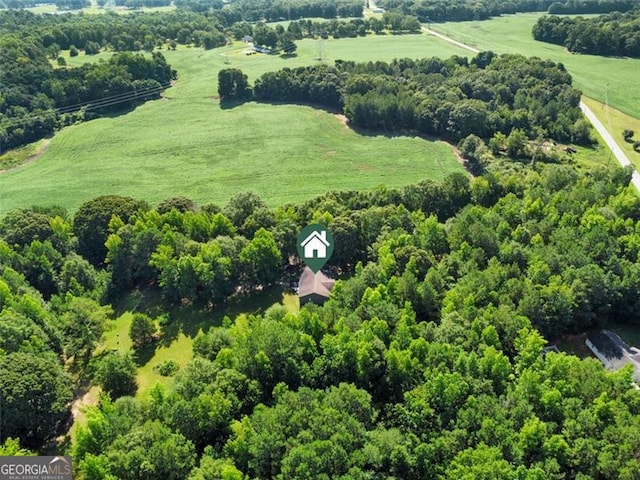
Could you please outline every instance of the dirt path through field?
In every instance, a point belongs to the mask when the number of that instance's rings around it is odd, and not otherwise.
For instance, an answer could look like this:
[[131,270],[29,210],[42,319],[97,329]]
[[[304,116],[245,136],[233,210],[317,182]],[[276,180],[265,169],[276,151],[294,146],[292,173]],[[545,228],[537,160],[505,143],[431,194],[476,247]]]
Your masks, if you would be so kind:
[[40,147],[36,153],[28,157],[25,161],[18,165],[13,166],[9,168],[0,170],[0,175],[11,171],[28,165],[34,162],[40,158],[46,151],[50,143],[50,139],[45,139],[43,143]]

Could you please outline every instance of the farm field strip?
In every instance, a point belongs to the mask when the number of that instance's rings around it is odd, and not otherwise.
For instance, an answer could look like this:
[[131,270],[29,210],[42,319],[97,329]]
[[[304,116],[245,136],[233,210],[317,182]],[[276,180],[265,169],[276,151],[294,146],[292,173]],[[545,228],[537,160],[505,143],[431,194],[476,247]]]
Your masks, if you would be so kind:
[[[65,128],[53,137],[46,152],[36,162],[0,175],[0,214],[19,207],[56,204],[74,211],[82,202],[102,194],[123,194],[147,200],[153,204],[173,195],[185,195],[199,202],[225,203],[235,192],[246,190],[256,191],[270,205],[304,200],[332,189],[371,189],[381,184],[397,187],[426,178],[438,180],[455,171],[463,171],[449,144],[419,138],[354,132],[332,113],[306,106],[248,103],[231,108],[221,108],[217,96],[217,71],[229,67],[241,68],[253,81],[264,72],[312,64],[320,57],[330,64],[336,59],[353,60],[389,60],[402,56],[413,57],[462,55],[464,50],[421,34],[319,41],[305,40],[299,42],[298,56],[286,59],[278,56],[245,55],[243,43],[207,51],[193,47],[163,52],[169,63],[180,72],[178,82],[166,91],[163,99],[149,102],[128,113],[99,119]],[[109,53],[88,57],[82,55],[68,60],[70,64],[79,65],[89,58],[94,61],[109,57]]]

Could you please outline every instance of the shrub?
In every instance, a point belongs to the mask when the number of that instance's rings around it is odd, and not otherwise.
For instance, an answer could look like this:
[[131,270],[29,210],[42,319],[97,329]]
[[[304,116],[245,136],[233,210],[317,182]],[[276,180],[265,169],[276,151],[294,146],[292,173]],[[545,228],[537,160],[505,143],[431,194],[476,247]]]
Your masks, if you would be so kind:
[[153,367],[153,371],[159,375],[167,377],[172,376],[178,371],[180,367],[178,363],[174,360],[166,360],[161,362],[157,365]]

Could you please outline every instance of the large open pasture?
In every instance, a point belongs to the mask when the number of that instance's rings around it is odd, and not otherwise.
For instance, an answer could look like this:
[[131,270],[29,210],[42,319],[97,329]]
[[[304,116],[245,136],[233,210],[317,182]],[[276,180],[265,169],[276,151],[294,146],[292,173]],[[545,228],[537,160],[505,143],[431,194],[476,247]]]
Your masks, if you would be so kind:
[[629,115],[640,118],[640,88],[638,88],[638,76],[640,72],[640,59],[572,54],[561,46],[535,41],[531,33],[532,28],[541,14],[537,13],[530,13],[505,16],[486,21],[433,24],[429,27],[466,44],[482,50],[491,50],[497,53],[519,53],[525,55],[551,59],[564,64],[573,77],[576,86],[587,96],[603,102],[607,101],[612,106]]
[[[53,137],[46,152],[35,161],[0,174],[0,214],[17,207],[57,204],[73,211],[84,201],[102,194],[121,194],[147,200],[153,204],[171,196],[185,195],[199,202],[225,203],[237,191],[252,190],[259,194],[272,206],[289,201],[300,201],[333,189],[371,189],[381,184],[395,187],[429,178],[437,180],[462,168],[447,143],[416,138],[354,132],[335,114],[307,106],[248,103],[230,108],[222,108],[217,97],[217,70],[226,67],[242,68],[252,81],[265,71],[311,64],[318,61],[332,62],[336,59],[363,61],[372,60],[390,60],[397,57],[449,56],[453,54],[465,54],[464,50],[426,35],[388,36],[336,40],[306,40],[299,42],[298,55],[292,58],[263,55],[246,55],[243,43],[207,51],[197,48],[186,48],[163,52],[179,74],[179,79],[162,99],[149,102],[129,112],[65,128]],[[100,60],[101,56],[87,57],[83,55],[69,60],[75,63]]]

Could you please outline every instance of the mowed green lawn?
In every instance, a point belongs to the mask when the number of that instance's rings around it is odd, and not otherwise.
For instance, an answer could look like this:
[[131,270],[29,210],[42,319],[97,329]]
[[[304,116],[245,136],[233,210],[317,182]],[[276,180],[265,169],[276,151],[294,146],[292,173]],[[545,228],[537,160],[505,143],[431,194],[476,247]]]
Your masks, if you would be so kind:
[[[307,106],[258,104],[253,102],[231,108],[221,108],[217,97],[217,72],[224,67],[242,68],[252,80],[267,71],[312,64],[320,57],[328,63],[338,59],[362,61],[389,60],[398,57],[448,56],[465,51],[426,35],[388,36],[338,40],[306,40],[299,42],[298,56],[289,59],[261,54],[244,55],[245,45],[239,44],[208,51],[197,48],[185,48],[164,52],[169,62],[180,74],[175,86],[166,91],[166,98],[147,103],[128,113],[69,127],[55,135],[43,156],[36,161],[0,175],[0,213],[24,206],[57,204],[74,211],[82,202],[102,194],[120,194],[148,200],[152,205],[174,195],[185,195],[200,203],[211,202],[223,204],[236,192],[254,190],[271,206],[290,201],[301,201],[333,189],[371,189],[381,184],[396,187],[428,178],[438,181],[451,172],[463,170],[448,144],[417,138],[353,132],[334,114]],[[75,63],[105,58],[108,54],[94,57],[80,56],[69,60]]]
[[[227,316],[233,320],[250,315],[262,315],[272,305],[284,305],[289,312],[296,313],[300,310],[297,294],[283,291],[280,287],[273,287],[268,290],[256,293],[249,297],[236,298],[219,310],[207,311],[188,308],[174,309],[171,313],[173,320],[168,326],[159,329],[160,338],[157,344],[150,350],[145,351],[140,355],[136,356],[129,333],[133,317],[131,310],[126,310],[113,321],[105,334],[96,352],[97,356],[107,351],[132,352],[138,364],[137,383],[138,383],[138,396],[145,397],[157,383],[167,386],[171,384],[173,377],[164,377],[153,369],[164,361],[173,360],[182,368],[193,358],[193,340],[200,331],[206,332],[212,326],[221,326],[223,316]],[[156,312],[159,306],[154,303],[160,300],[152,294],[148,304],[137,306],[149,313]]]
[[542,13],[528,13],[505,16],[486,21],[434,24],[430,25],[434,30],[449,36],[461,42],[482,50],[491,50],[497,53],[519,53],[525,55],[551,59],[564,64],[574,79],[574,85],[586,95],[602,102],[607,101],[614,107],[629,115],[640,118],[640,91],[638,80],[640,73],[640,59],[571,54],[561,46],[535,41],[531,33],[532,28]]

